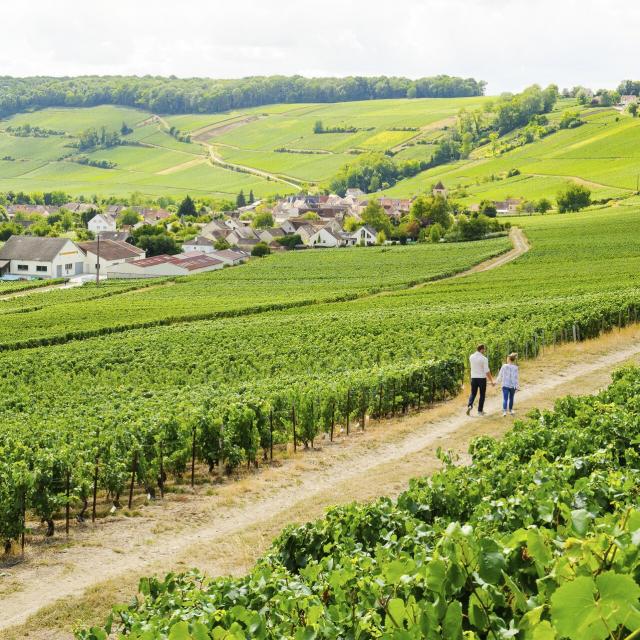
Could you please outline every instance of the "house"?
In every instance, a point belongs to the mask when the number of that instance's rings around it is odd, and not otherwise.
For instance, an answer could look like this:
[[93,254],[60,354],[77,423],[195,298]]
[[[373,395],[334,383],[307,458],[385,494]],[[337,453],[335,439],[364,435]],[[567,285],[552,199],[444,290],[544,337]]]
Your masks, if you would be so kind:
[[163,209],[141,209],[138,213],[142,216],[142,220],[143,224],[148,225],[155,225],[166,220],[172,216],[172,213]]
[[345,197],[356,198],[360,198],[365,196],[366,194],[361,190],[357,188],[350,188],[346,190],[346,192]]
[[621,95],[618,106],[622,108],[622,109],[626,109],[629,105],[638,102],[638,96],[632,95]]
[[257,238],[243,238],[235,245],[240,249],[246,251],[251,251],[255,246],[262,241]]
[[325,227],[316,231],[309,240],[308,244],[312,247],[339,247],[347,245],[345,238],[340,234],[327,227]]
[[7,207],[7,213],[9,218],[13,218],[16,214],[29,215],[35,214],[46,217],[58,212],[59,208],[55,206],[37,205],[18,204],[16,205],[11,205]]
[[445,199],[447,198],[448,192],[446,188],[441,181],[438,181],[434,187],[433,186],[432,192],[434,197],[441,197]]
[[355,244],[363,246],[368,246],[375,245],[377,240],[377,231],[368,225],[364,225],[351,234],[351,238],[355,240]]
[[303,244],[305,245],[309,245],[312,238],[318,229],[308,223],[304,225],[300,226],[296,229],[295,233],[299,235]]
[[131,243],[133,237],[129,230],[123,230],[117,231],[103,231],[99,233],[101,241],[104,240],[114,240],[114,241]]
[[286,235],[284,230],[279,227],[264,229],[258,232],[259,239],[263,242],[269,244],[273,242],[278,238],[282,238]]
[[183,244],[183,253],[198,252],[198,253],[211,254],[215,250],[214,243],[209,239],[202,236],[198,236],[192,240],[188,241]]
[[280,225],[280,227],[286,235],[295,234],[296,232],[296,226],[289,220],[284,220]]
[[236,250],[226,249],[228,250],[223,250],[215,251],[211,256],[222,261],[228,265],[238,265],[248,260],[249,254],[245,252]]
[[165,254],[118,264],[111,267],[107,270],[107,277],[112,278],[146,278],[188,275],[222,269],[226,262],[212,256],[199,253],[195,255],[170,256]]
[[510,198],[503,201],[494,201],[493,203],[496,208],[497,214],[509,214],[516,213],[520,204],[523,203],[521,199]]
[[65,204],[60,208],[70,211],[70,212],[80,214],[91,211],[94,211],[98,209],[97,205],[92,203],[70,202]]
[[259,240],[258,234],[252,229],[247,227],[239,227],[226,236],[227,243],[228,241],[230,245],[240,245],[243,240]]
[[114,240],[104,240],[100,235],[100,241],[91,241],[78,243],[78,245],[86,255],[85,269],[85,273],[96,274],[98,262],[100,266],[100,273],[106,273],[115,265],[134,261],[135,260],[144,259],[146,255],[145,251],[139,248],[125,242]]
[[224,222],[220,220],[213,220],[201,226],[200,235],[210,239],[216,240],[222,237],[226,238],[226,236],[232,231]]
[[46,238],[14,235],[9,238],[0,250],[0,276],[5,274],[28,277],[54,278],[78,275],[84,272],[86,256],[82,250],[70,240],[65,238]]
[[99,213],[90,219],[87,225],[88,229],[95,234],[105,231],[116,231],[116,219],[111,215],[104,213]]

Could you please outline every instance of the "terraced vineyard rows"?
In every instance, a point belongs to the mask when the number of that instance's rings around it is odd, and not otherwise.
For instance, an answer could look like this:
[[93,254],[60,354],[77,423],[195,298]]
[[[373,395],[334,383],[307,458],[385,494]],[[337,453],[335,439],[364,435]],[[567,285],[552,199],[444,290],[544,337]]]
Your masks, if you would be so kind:
[[355,638],[471,640],[490,638],[632,640],[640,627],[639,545],[640,513],[638,509],[640,416],[640,369],[618,374],[610,388],[596,397],[567,398],[558,402],[554,412],[537,413],[515,427],[500,443],[486,436],[473,442],[471,466],[457,467],[449,460],[444,470],[427,479],[416,479],[396,503],[384,498],[370,505],[353,505],[332,509],[323,520],[285,530],[249,575],[241,578],[207,578],[195,572],[140,580],[140,599],[116,609],[105,627],[85,630],[76,635],[80,640],[104,640],[112,631],[132,640],[151,638],[197,640],[212,638]]

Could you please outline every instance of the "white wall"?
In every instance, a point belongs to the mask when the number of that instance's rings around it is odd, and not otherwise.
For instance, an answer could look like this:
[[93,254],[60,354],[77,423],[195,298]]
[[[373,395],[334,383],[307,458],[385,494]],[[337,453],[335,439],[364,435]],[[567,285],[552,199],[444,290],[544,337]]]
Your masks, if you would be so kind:
[[[27,276],[35,276],[43,278],[50,278],[65,277],[85,273],[85,265],[86,255],[72,242],[68,240],[57,256],[50,262],[43,261],[23,260],[11,260],[9,272],[14,275]],[[28,269],[19,269],[18,266],[26,266]],[[39,266],[44,270],[38,270]]]

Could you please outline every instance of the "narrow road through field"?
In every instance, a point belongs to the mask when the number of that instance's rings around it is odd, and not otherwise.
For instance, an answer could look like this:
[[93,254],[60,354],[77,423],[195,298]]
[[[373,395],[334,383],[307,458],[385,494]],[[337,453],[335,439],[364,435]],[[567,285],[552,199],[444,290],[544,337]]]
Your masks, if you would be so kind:
[[[438,447],[458,453],[464,463],[469,439],[482,434],[501,435],[513,421],[500,415],[498,390],[490,390],[485,418],[465,416],[465,394],[427,411],[402,418],[369,425],[364,433],[358,432],[333,444],[325,441],[319,451],[301,452],[286,458],[280,468],[270,468],[235,483],[228,483],[212,491],[205,487],[196,495],[170,494],[162,505],[145,506],[136,517],[104,518],[94,528],[88,525],[74,529],[67,545],[62,539],[43,549],[30,549],[27,562],[0,572],[0,630],[0,638],[71,638],[69,630],[78,620],[83,624],[100,620],[113,600],[127,601],[134,592],[140,575],[159,574],[196,566],[212,574],[239,574],[246,571],[284,525],[319,517],[329,505],[399,493],[411,477],[432,473],[440,465],[434,453]],[[548,351],[536,360],[522,363],[522,390],[515,399],[519,416],[534,406],[549,407],[555,398],[571,393],[592,393],[608,383],[612,369],[626,362],[640,361],[640,327],[636,326],[591,341],[566,345]],[[24,626],[9,630],[10,626],[25,623],[30,615],[39,614]]]

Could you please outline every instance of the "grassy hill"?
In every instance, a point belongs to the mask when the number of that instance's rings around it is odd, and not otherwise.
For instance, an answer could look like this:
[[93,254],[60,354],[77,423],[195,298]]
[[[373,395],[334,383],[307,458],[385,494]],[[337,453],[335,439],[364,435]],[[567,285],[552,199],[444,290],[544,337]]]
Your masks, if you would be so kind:
[[[586,123],[574,129],[561,130],[543,139],[494,157],[486,147],[476,150],[469,159],[429,170],[415,177],[401,182],[387,192],[390,196],[409,196],[422,192],[428,184],[441,179],[450,189],[457,189],[461,202],[476,202],[481,198],[500,199],[511,196],[529,199],[554,196],[558,189],[571,181],[586,183],[592,191],[594,198],[626,197],[635,192],[640,171],[639,161],[640,120],[612,109],[581,109],[581,117]],[[561,100],[556,108],[556,114],[574,105]],[[504,180],[502,175],[515,167],[521,174]]]
[[[224,113],[162,116],[126,107],[54,108],[19,114],[0,121],[0,190],[64,190],[71,194],[125,196],[136,190],[151,197],[190,194],[231,197],[242,189],[259,197],[295,192],[302,183],[321,183],[336,174],[341,167],[365,151],[393,152],[395,160],[429,160],[439,139],[454,125],[458,110],[482,107],[490,98],[465,98],[367,101],[332,104],[280,104]],[[437,167],[400,181],[384,194],[404,198],[424,192],[437,180],[442,180],[458,200],[468,203],[483,199],[551,197],[569,181],[583,182],[591,188],[594,198],[627,197],[637,189],[640,121],[613,109],[581,108],[582,126],[558,132],[494,157],[488,144],[474,151],[468,159]],[[73,159],[80,153],[71,146],[87,128],[118,130],[124,121],[134,130],[125,138],[130,145],[82,153],[90,160],[116,163],[110,170],[76,163]],[[65,133],[46,137],[17,137],[7,129],[27,125]],[[578,108],[574,100],[560,99],[548,119],[558,121],[566,110]],[[348,128],[346,133],[314,133],[315,122],[321,121],[325,129]],[[192,138],[189,144],[170,134],[171,126]],[[507,143],[519,134],[518,130],[500,139]],[[508,179],[504,177],[513,168],[521,173]]]
[[[240,190],[253,190],[256,196],[293,192],[302,181],[319,182],[329,177],[354,156],[349,152],[373,150],[384,151],[450,122],[461,107],[474,108],[488,99],[481,98],[389,100],[335,104],[277,105],[220,114],[188,114],[158,118],[146,111],[112,106],[85,108],[54,108],[19,114],[0,121],[0,190],[63,190],[73,194],[129,195],[134,190],[151,196],[192,194],[222,196],[234,195]],[[72,162],[72,158],[60,159],[76,152],[71,146],[85,129],[105,127],[109,131],[119,130],[124,121],[134,130],[126,139],[142,146],[122,146],[83,154],[91,160],[116,162],[116,168],[102,169]],[[66,133],[42,138],[13,136],[7,128],[27,125]],[[318,119],[328,128],[339,126],[356,127],[356,133],[313,134],[313,126]],[[179,141],[168,132],[170,126],[192,136],[190,144]],[[242,166],[255,173],[231,170],[225,164]],[[296,152],[277,153],[276,148]],[[390,130],[402,128],[417,129],[406,131]]]

